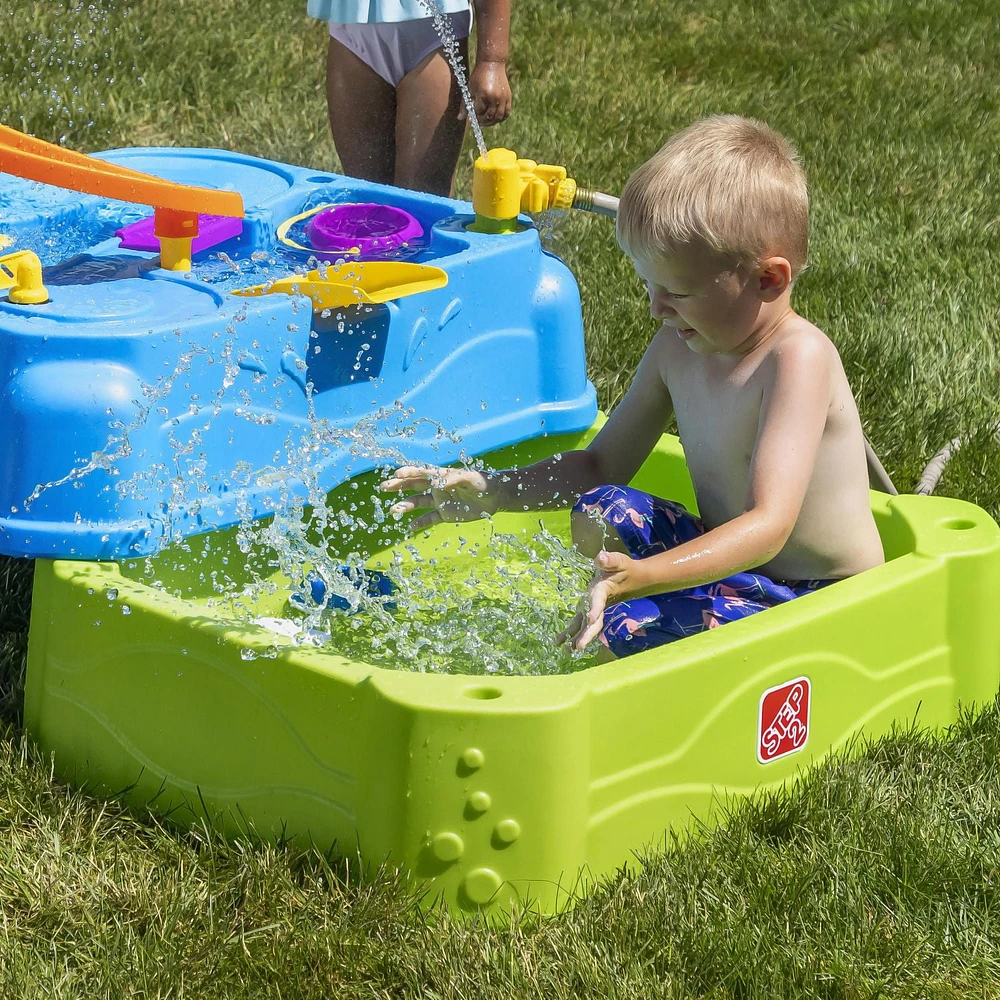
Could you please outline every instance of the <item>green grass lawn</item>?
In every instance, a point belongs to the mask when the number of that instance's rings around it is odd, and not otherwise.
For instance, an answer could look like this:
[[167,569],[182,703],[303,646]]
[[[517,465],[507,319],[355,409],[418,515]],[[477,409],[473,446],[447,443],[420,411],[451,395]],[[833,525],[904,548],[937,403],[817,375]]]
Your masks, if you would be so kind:
[[[913,729],[820,767],[791,794],[741,805],[720,831],[700,831],[683,845],[648,855],[642,872],[622,873],[566,916],[495,929],[416,909],[412,892],[390,869],[360,873],[356,859],[333,859],[277,844],[226,844],[207,832],[178,835],[149,818],[52,782],[48,763],[22,738],[19,707],[29,579],[22,564],[4,564],[0,580],[0,997],[477,998],[973,998],[1000,994],[1000,785],[1000,716],[993,706],[937,739]],[[1000,0],[585,0],[514,0],[513,60],[514,116],[486,137],[539,160],[565,163],[580,182],[612,192],[675,129],[706,113],[735,112],[762,117],[798,143],[814,199],[811,265],[798,284],[796,305],[838,343],[870,437],[900,488],[909,489],[932,451],[956,434],[970,438],[938,488],[1000,513],[1000,452],[991,432],[998,419],[998,83],[995,39]],[[19,0],[2,8],[0,121],[83,150],[156,143],[225,147],[329,170],[337,165],[325,118],[324,27],[306,20],[303,0],[160,0],[47,3]],[[591,374],[605,409],[617,402],[653,330],[639,286],[604,219],[574,216],[555,225],[550,244],[575,269],[583,294]],[[459,195],[469,195],[472,141],[459,171]]]

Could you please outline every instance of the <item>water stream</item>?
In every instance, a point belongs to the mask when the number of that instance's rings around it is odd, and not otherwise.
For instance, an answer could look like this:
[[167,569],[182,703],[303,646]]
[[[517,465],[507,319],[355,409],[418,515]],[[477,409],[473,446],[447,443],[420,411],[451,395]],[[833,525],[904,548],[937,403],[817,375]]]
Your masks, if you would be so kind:
[[434,27],[442,41],[442,48],[451,66],[462,95],[470,125],[481,156],[486,156],[487,148],[482,129],[478,121],[472,96],[469,89],[467,73],[449,20],[435,0],[419,0],[420,4],[433,20]]

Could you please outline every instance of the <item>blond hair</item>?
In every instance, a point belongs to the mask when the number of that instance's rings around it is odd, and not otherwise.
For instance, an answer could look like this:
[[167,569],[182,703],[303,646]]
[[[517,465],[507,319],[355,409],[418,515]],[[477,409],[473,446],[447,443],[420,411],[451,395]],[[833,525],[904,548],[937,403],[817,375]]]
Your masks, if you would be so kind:
[[656,154],[633,173],[622,192],[617,219],[617,240],[629,256],[661,257],[698,245],[727,262],[753,269],[769,255],[785,256],[791,265],[793,278],[806,264],[808,238],[808,199],[806,181],[795,147],[764,123],[734,115],[719,115],[700,120],[673,136]]

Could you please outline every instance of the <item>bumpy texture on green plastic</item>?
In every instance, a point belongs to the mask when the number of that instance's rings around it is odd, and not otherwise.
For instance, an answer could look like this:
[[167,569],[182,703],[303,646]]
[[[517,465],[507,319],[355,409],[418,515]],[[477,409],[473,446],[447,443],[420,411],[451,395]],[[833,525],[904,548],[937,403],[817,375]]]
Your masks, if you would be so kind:
[[[956,705],[991,700],[1000,681],[1000,621],[992,606],[1000,587],[1000,529],[986,513],[971,504],[944,498],[872,495],[889,562],[884,566],[781,607],[670,646],[568,676],[472,677],[415,674],[375,668],[313,649],[282,646],[276,658],[241,659],[240,650],[284,641],[265,630],[234,625],[199,598],[174,598],[136,581],[140,570],[111,563],[37,562],[25,712],[31,733],[55,758],[59,775],[130,793],[181,820],[204,813],[228,831],[284,832],[402,864],[452,906],[499,912],[528,898],[543,912],[563,907],[592,880],[631,860],[633,850],[662,841],[666,829],[712,815],[714,797],[778,784],[860,732],[875,736],[902,719],[940,727],[956,718]],[[797,750],[762,764],[762,697],[770,690],[803,678],[809,681],[808,736]],[[665,437],[635,484],[692,504],[691,488],[677,442]],[[530,442],[499,458],[526,461],[576,445],[582,438]],[[501,517],[503,529],[530,528],[537,518]],[[443,525],[429,542],[456,533]],[[119,590],[116,605],[108,605],[107,588]]]

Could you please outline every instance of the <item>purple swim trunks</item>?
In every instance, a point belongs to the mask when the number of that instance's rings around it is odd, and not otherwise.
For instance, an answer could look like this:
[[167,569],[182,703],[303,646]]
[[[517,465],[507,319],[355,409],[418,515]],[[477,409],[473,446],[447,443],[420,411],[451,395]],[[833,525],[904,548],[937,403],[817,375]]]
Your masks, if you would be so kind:
[[[737,620],[816,590],[834,581],[828,580],[807,580],[778,584],[760,573],[742,572],[713,583],[625,601],[606,608],[601,640],[618,658],[649,649]],[[642,559],[673,548],[705,533],[705,524],[682,506],[629,487],[611,485],[599,487],[583,495],[573,510],[598,515],[619,534],[633,558]]]

